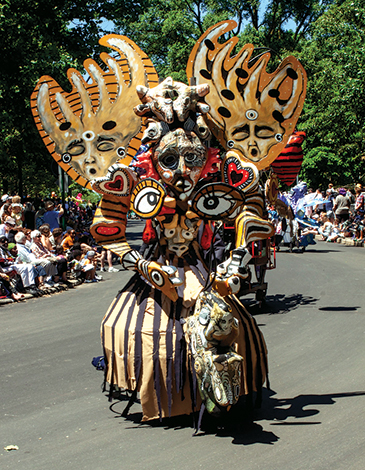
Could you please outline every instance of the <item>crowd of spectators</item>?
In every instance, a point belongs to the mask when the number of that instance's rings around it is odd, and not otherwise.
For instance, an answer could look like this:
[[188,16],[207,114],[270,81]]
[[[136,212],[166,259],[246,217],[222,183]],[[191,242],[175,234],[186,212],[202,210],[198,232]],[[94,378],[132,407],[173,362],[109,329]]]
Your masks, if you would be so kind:
[[88,230],[93,217],[96,206],[91,204],[83,205],[70,199],[66,203],[66,212],[62,208],[60,202],[56,197],[45,201],[38,197],[33,199],[28,198],[24,203],[19,196],[10,196],[6,194],[1,197],[0,212],[0,298],[15,301],[21,301],[31,296],[36,297],[73,287],[83,282],[89,283],[102,281],[102,275],[96,272],[105,270],[105,260],[107,260],[109,272],[119,272],[113,265],[113,257],[111,252],[103,250],[97,247]]
[[301,233],[311,234],[320,240],[330,243],[343,243],[347,245],[363,246],[365,239],[365,197],[361,184],[356,184],[353,189],[339,188],[335,189],[331,183],[325,191],[309,189],[304,197],[304,204],[303,209],[305,213],[304,219],[296,218],[293,211],[288,211],[289,215],[283,213],[279,218],[280,228],[283,232],[282,227],[290,227],[293,233],[293,227],[302,225],[303,228]]
[[[319,222],[318,232],[321,240],[331,243],[336,242],[351,241],[360,247],[365,241],[365,218],[364,195],[361,184],[356,184],[354,190],[342,188],[334,189],[331,184],[323,197],[324,202],[313,207],[312,217]],[[318,193],[315,199],[318,200]]]

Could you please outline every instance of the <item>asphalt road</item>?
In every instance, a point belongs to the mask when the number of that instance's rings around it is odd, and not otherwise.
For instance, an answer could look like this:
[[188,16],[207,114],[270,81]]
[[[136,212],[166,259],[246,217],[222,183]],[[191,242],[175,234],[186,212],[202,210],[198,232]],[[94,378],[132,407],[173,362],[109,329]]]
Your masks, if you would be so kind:
[[[305,254],[286,252],[285,247],[278,255],[277,269],[268,273],[269,288],[268,301],[264,313],[258,313],[254,306],[250,307],[264,334],[268,345],[271,386],[272,391],[265,390],[263,407],[255,413],[254,421],[226,429],[213,429],[192,438],[191,418],[167,420],[162,423],[140,424],[140,409],[138,404],[133,405],[128,420],[119,416],[126,403],[115,401],[111,407],[101,390],[102,374],[90,365],[92,357],[101,354],[99,328],[104,313],[117,291],[130,276],[125,272],[106,274],[103,283],[83,285],[66,292],[20,304],[7,305],[0,308],[0,339],[1,349],[0,372],[1,408],[0,433],[0,468],[15,470],[74,470],[147,469],[174,470],[243,468],[249,470],[363,469],[365,465],[365,342],[364,249],[319,243]],[[132,223],[131,235],[138,242],[138,223]],[[15,444],[20,449],[7,452],[3,447]]]

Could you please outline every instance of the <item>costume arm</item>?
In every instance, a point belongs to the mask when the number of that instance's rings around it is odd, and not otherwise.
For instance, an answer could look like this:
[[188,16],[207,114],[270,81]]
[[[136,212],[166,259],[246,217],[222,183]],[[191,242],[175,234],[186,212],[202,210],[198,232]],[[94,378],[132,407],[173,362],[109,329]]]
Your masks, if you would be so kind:
[[127,221],[127,215],[130,205],[131,194],[137,182],[137,178],[133,171],[122,165],[113,165],[109,170],[106,177],[96,179],[91,182],[93,189],[97,192],[103,195],[94,215],[93,223],[89,229],[96,242],[104,248],[111,251],[120,257],[122,266],[126,269],[138,272],[156,288],[160,290],[168,296],[171,300],[176,301],[178,297],[176,287],[183,282],[175,276],[177,269],[171,266],[164,266],[157,263],[144,260],[138,251],[131,248],[128,243],[125,236]]

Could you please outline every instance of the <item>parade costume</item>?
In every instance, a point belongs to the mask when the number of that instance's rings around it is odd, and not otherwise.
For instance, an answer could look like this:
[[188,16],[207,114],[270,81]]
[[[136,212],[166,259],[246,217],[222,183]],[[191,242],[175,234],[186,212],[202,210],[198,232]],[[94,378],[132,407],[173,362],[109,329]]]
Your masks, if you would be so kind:
[[[136,273],[112,302],[102,322],[101,333],[105,359],[105,382],[110,383],[110,397],[114,386],[132,392],[132,402],[139,391],[144,420],[190,413],[203,405],[213,416],[224,412],[244,396],[260,400],[262,387],[268,374],[266,345],[257,324],[237,298],[243,286],[250,286],[251,272],[249,265],[257,249],[275,232],[265,213],[265,196],[259,184],[260,170],[267,169],[284,148],[302,109],[305,94],[306,76],[301,64],[293,57],[286,58],[272,75],[266,72],[270,52],[255,56],[253,45],[245,45],[234,58],[231,53],[238,40],[235,36],[222,44],[218,39],[237,25],[234,21],[223,21],[209,29],[197,42],[189,58],[187,69],[188,86],[168,78],[158,84],[158,77],[148,57],[127,37],[107,35],[99,42],[119,52],[120,58],[114,58],[104,53],[101,57],[108,70],[103,70],[92,60],[85,61],[85,67],[93,79],[90,85],[72,68],[67,75],[74,89],[68,94],[50,77],[41,77],[31,98],[33,112],[37,126],[52,155],[72,178],[102,195],[90,230],[96,241],[119,256],[123,267]],[[143,253],[130,249],[125,236],[128,210],[146,220]],[[221,259],[218,232],[221,222],[234,223],[236,232],[235,246],[227,259]],[[212,132],[224,149],[223,154],[207,145]],[[273,199],[277,191],[273,182],[268,190]]]

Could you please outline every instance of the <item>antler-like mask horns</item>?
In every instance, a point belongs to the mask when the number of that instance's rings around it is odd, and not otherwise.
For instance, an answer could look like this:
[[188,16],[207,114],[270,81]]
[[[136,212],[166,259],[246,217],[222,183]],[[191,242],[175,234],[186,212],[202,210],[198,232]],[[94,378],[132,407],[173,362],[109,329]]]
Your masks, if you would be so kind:
[[230,56],[239,39],[235,36],[223,44],[217,42],[220,36],[232,30],[236,25],[236,21],[224,21],[212,27],[198,40],[190,56],[187,68],[188,79],[195,79],[196,84],[209,83],[211,92],[205,97],[205,102],[210,106],[210,110],[206,116],[209,126],[222,145],[227,149],[234,150],[244,159],[255,163],[258,169],[266,169],[279,154],[293,132],[303,106],[306,87],[306,73],[298,60],[291,56],[287,57],[271,75],[266,72],[266,66],[270,58],[270,53],[265,53],[255,60],[250,61],[254,48],[251,44],[245,45],[236,56]]
[[55,160],[74,180],[87,187],[89,180],[106,175],[108,168],[118,161],[128,164],[140,146],[142,121],[132,110],[140,103],[136,90],[137,85],[154,86],[158,84],[157,74],[146,54],[132,41],[126,37],[117,35],[107,35],[100,40],[100,44],[111,48],[119,53],[119,57],[114,58],[104,52],[100,56],[106,67],[106,71],[99,67],[95,61],[88,59],[83,63],[92,80],[89,84],[77,70],[69,68],[67,76],[72,86],[71,94],[66,92],[49,76],[41,77],[31,97],[32,112],[38,129],[45,144]]

